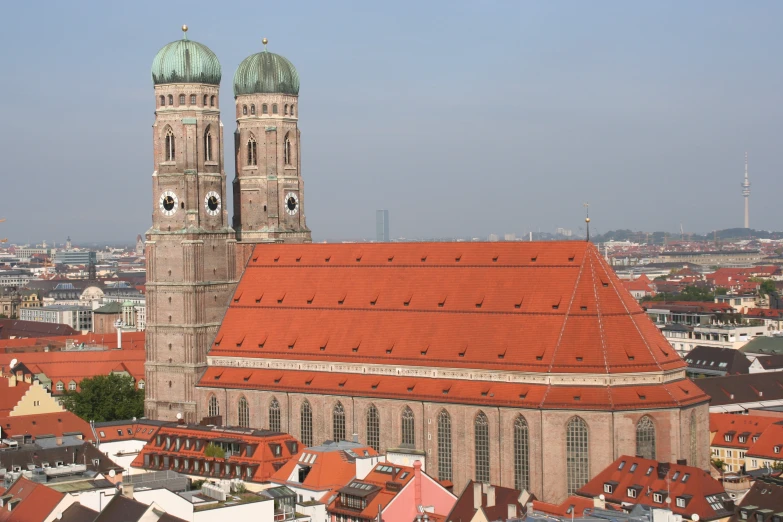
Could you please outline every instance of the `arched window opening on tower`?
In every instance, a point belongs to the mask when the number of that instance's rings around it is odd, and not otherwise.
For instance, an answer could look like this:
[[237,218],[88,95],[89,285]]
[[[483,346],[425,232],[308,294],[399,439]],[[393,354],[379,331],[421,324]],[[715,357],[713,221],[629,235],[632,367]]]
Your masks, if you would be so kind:
[[247,106],[243,106],[242,113],[243,115],[247,115],[248,114],[248,110]]
[[203,106],[205,106],[206,108],[208,101],[208,95],[205,94],[203,97]]
[[643,416],[636,425],[636,455],[647,459],[656,460],[656,436],[654,423],[649,416]]
[[301,442],[308,447],[313,445],[313,440],[312,425],[313,427],[312,410],[309,402],[305,399],[301,406],[300,418],[301,426]]
[[412,410],[406,406],[402,413],[401,420],[401,446],[408,447],[415,447],[415,418]]
[[239,398],[238,405],[238,417],[237,415],[238,422],[238,426],[246,428],[250,426],[249,419],[249,406],[247,401],[244,396]]
[[690,417],[690,458],[691,460],[689,464],[692,466],[698,466],[698,460],[697,458],[699,450],[697,430],[696,414],[694,409],[693,411],[692,409]]
[[180,94],[179,97],[179,105],[185,105],[185,96],[184,94]]
[[248,141],[247,148],[247,165],[252,166],[257,165],[257,144],[253,136],[251,135]]
[[380,424],[379,413],[377,409],[373,404],[368,409],[366,417],[367,439],[367,444],[376,451],[380,451],[380,431],[379,426]]
[[475,463],[475,481],[481,483],[490,483],[490,460],[489,437],[489,427],[488,420],[485,414],[480,411],[476,416],[474,420]]
[[165,96],[161,95],[160,98],[160,106],[165,106],[166,104]]
[[196,105],[197,101],[197,98],[195,94],[191,94],[193,95],[190,95],[190,105]]
[[295,105],[293,103],[290,108],[290,116],[294,116],[295,113],[294,112]]
[[288,106],[286,103],[284,106],[284,115],[288,115]]
[[250,110],[250,114],[253,115],[257,114],[256,113],[255,105],[253,104],[251,104]]
[[438,416],[438,429],[437,433],[438,449],[438,479],[442,481],[447,480],[452,481],[452,447],[451,424],[450,416],[446,410],[441,410]]
[[266,104],[262,104],[262,114],[268,114],[268,105]]
[[567,486],[568,495],[570,495],[586,484],[589,479],[589,441],[587,425],[584,420],[578,417],[574,417],[567,423],[566,444]]
[[333,410],[333,440],[338,442],[346,439],[346,430],[345,411],[343,405],[338,401]]
[[525,419],[521,415],[516,418],[514,426],[514,466],[515,488],[521,491],[529,489],[529,432],[528,425]]
[[219,405],[217,399],[215,395],[211,395],[209,399],[208,408],[208,414],[210,417],[219,416]]
[[291,152],[292,146],[291,141],[287,133],[284,140],[284,161],[286,165],[291,165]]
[[204,149],[205,161],[212,161],[212,143],[211,126],[208,126],[205,132],[204,139]]
[[215,106],[216,97],[213,94],[210,99],[210,106]]
[[170,106],[174,104],[174,99],[172,94],[168,95],[168,105],[170,105]]
[[274,114],[278,114],[278,106],[277,104],[273,104],[272,107],[272,113]]
[[166,129],[165,140],[165,161],[175,161],[175,140],[174,133],[170,127]]
[[280,405],[276,398],[273,398],[270,403],[269,410],[269,427],[270,431],[279,432],[281,431],[281,414]]

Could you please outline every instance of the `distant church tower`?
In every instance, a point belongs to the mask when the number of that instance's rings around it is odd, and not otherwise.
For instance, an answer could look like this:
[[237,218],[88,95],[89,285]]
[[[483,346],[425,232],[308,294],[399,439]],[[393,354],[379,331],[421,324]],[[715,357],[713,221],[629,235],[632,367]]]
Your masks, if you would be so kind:
[[206,354],[219,326],[237,280],[235,255],[236,235],[229,225],[225,206],[226,182],[223,166],[223,136],[219,110],[220,63],[214,53],[204,45],[187,39],[186,32],[182,38],[163,47],[155,57],[152,67],[156,109],[153,127],[152,226],[146,235],[147,301],[145,413],[150,418],[173,421],[179,412],[187,422],[197,422],[195,386],[206,367]]
[[236,177],[233,182],[234,219],[233,223],[242,251],[239,262],[243,267],[255,243],[276,242],[311,242],[311,233],[305,222],[304,188],[301,173],[300,133],[298,127],[299,108],[298,104],[299,78],[293,64],[283,57],[266,50],[267,39],[263,39],[264,50],[248,57],[241,62],[234,77],[234,92],[236,103],[237,129],[235,133]]
[[742,187],[742,192],[744,199],[744,228],[749,229],[749,207],[750,185],[748,173],[748,156],[746,151],[745,156],[745,168],[744,179],[741,185]]

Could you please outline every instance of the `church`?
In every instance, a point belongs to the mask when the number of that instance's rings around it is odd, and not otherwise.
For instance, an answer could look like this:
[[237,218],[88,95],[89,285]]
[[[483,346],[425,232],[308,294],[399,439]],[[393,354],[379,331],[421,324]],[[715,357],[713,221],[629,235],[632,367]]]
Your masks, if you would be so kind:
[[153,128],[152,227],[147,233],[146,415],[172,421],[179,414],[190,423],[219,417],[225,425],[289,432],[307,446],[357,437],[377,450],[423,459],[428,473],[459,491],[471,480],[527,490],[548,502],[560,502],[621,455],[638,455],[663,461],[683,460],[705,469],[709,463],[708,397],[686,377],[684,364],[590,242],[312,244],[305,218],[299,127],[299,75],[290,60],[264,49],[240,62],[233,80],[237,126],[234,135],[233,221],[227,219],[223,131],[219,109],[220,63],[210,48],[184,37],[161,48],[152,65],[156,112]]

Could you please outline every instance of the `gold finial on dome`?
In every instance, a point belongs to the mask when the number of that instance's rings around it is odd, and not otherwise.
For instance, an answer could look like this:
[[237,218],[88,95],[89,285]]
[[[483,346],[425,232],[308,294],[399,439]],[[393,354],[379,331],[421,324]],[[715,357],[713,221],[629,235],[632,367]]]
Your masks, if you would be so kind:
[[187,40],[187,36],[188,26],[185,24],[183,24],[181,28],[183,32],[183,39]]
[[588,217],[586,217],[585,220],[586,223],[589,223],[590,222],[590,218]]
[[268,40],[267,38],[263,38],[262,41],[263,46],[264,44],[264,48],[266,51],[266,45],[268,44]]

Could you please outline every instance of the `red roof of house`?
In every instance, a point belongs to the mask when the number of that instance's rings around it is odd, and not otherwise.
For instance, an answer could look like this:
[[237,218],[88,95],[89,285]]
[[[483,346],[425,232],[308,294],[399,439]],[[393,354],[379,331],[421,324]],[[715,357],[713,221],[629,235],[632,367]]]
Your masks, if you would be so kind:
[[66,494],[55,491],[43,484],[33,482],[21,476],[4,494],[13,495],[9,503],[17,499],[21,501],[10,512],[6,505],[0,511],[0,522],[41,522],[49,516]]
[[[478,500],[487,521],[506,520],[509,505],[514,505],[518,516],[522,518],[525,507],[519,501],[521,491],[510,488],[485,484],[478,484],[472,480],[470,480],[456,502],[447,518],[450,522],[468,521],[472,520],[476,512],[475,501]],[[494,491],[494,503],[490,504],[487,493],[490,486]],[[480,498],[476,499],[477,494]]]
[[[282,465],[299,452],[301,445],[293,436],[283,433],[234,427],[228,428],[181,425],[173,424],[161,427],[155,435],[155,440],[148,442],[134,460],[130,466],[155,471],[169,469],[185,474],[224,479],[243,478],[252,482],[263,482],[268,480]],[[240,453],[231,455],[227,460],[205,456],[205,448],[211,442],[223,442],[240,444],[242,448]],[[148,454],[151,459],[157,454],[160,458],[157,466],[151,461],[147,466],[144,459]],[[211,467],[209,475],[204,473],[203,462],[209,462]],[[193,468],[195,461],[200,462],[198,472]],[[247,447],[253,447],[252,456],[247,453]],[[220,464],[220,471],[215,473],[215,464]],[[180,448],[176,448],[176,439],[180,439]],[[174,466],[174,458],[178,458],[178,466]],[[169,457],[166,467],[163,457]],[[167,449],[166,442],[168,438],[171,442]],[[189,466],[184,466],[187,457]],[[189,447],[185,441],[190,441]],[[249,476],[246,469],[250,469]],[[196,442],[199,441],[198,450]]]
[[765,429],[779,419],[775,417],[752,415],[739,415],[727,413],[710,413],[710,431],[713,435],[711,445],[716,446],[748,450],[754,443],[754,437],[760,437]]
[[42,414],[0,417],[0,427],[4,435],[9,437],[29,435],[34,439],[42,436],[51,435],[60,437],[66,434],[81,434],[83,439],[88,440],[93,439],[90,424],[69,411]]
[[773,462],[783,460],[783,421],[779,421],[771,424],[764,430],[759,438],[750,448],[746,454],[747,456],[768,459]]
[[[575,517],[581,517],[586,509],[594,509],[594,500],[572,495],[560,504],[552,504],[533,499],[533,510],[559,517],[569,517],[573,515]],[[607,504],[606,509],[613,509]]]
[[479,368],[550,373],[601,373],[656,372],[681,368],[686,366],[622,284],[594,246],[585,242],[559,242],[479,243],[279,244],[257,246],[241,279],[209,356],[364,362],[410,366]]
[[[327,509],[330,514],[342,514],[371,520],[378,515],[379,508],[383,511],[396,496],[414,477],[414,468],[385,462],[377,464],[367,476],[360,480],[348,481],[344,486],[351,488],[353,484],[365,484],[379,488],[368,498],[367,507],[359,513],[353,509],[342,508],[339,495],[327,505]],[[391,468],[391,472],[381,471]]]
[[642,291],[650,293],[653,291],[648,281],[643,281],[640,279],[630,281],[622,281],[623,287],[630,292],[631,291]]
[[742,315],[749,318],[757,318],[761,319],[766,318],[779,319],[783,318],[783,310],[779,309],[748,308]]
[[[607,503],[618,505],[627,504],[641,504],[666,508],[665,500],[668,495],[672,500],[670,508],[674,513],[690,518],[694,514],[698,514],[701,520],[707,521],[727,517],[731,514],[718,499],[728,498],[721,483],[705,471],[695,467],[679,464],[660,463],[654,460],[637,457],[622,456],[598,474],[584,486],[577,491],[577,495],[592,499],[604,494]],[[677,499],[682,499],[685,503],[684,507],[678,506]],[[655,493],[658,493],[660,502],[656,502]],[[607,484],[611,485],[611,492],[606,489]],[[715,497],[711,503],[707,497]],[[636,494],[630,495],[630,490],[634,490]]]
[[123,440],[131,440],[150,441],[159,430],[160,425],[142,421],[129,421],[125,422],[115,422],[95,423],[95,430],[99,437],[101,443],[113,442]]
[[29,389],[31,385],[23,381],[17,381],[15,386],[11,386],[11,382],[10,379],[0,376],[0,416],[7,416],[16,406]]
[[[12,353],[15,349],[17,354],[25,348],[50,347],[50,351],[57,351],[64,350],[67,343],[71,342],[75,345],[83,344],[88,347],[99,346],[108,349],[117,349],[117,334],[101,334],[90,333],[82,334],[37,337],[31,338],[9,339],[0,340],[0,352]],[[144,350],[145,332],[129,332],[122,335],[122,350]]]

